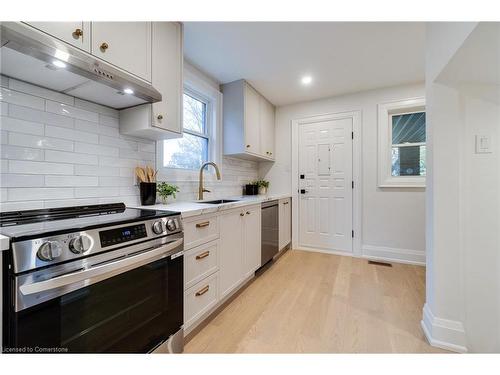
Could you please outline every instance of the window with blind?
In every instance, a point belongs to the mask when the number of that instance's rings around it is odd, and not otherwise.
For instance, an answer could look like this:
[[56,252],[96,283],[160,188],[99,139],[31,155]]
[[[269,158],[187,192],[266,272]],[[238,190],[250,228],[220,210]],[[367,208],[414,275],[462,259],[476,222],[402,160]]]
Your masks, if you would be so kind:
[[378,133],[378,187],[425,187],[426,165],[426,123],[425,98],[413,98],[379,104]]
[[391,145],[392,156],[391,160],[392,164],[391,172],[392,176],[426,176],[426,170],[425,160],[426,150],[426,139],[425,112],[417,112],[413,113],[391,115],[392,137],[392,147]]

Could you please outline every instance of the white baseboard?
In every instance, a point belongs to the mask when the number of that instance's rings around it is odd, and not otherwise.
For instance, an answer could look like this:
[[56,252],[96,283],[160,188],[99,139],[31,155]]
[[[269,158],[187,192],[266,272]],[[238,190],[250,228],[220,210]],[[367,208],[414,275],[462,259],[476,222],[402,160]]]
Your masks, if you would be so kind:
[[368,245],[362,245],[362,257],[369,259],[393,262],[410,264],[421,265],[425,265],[425,250],[415,250],[395,248],[384,247]]
[[461,353],[467,353],[465,330],[463,324],[459,321],[444,319],[435,317],[426,303],[423,309],[423,318],[421,322],[421,325],[425,335],[430,345],[443,349]]
[[295,250],[313,252],[338,255],[345,256],[357,257],[351,252],[336,250],[325,249],[308,247],[304,246],[297,246],[292,248]]

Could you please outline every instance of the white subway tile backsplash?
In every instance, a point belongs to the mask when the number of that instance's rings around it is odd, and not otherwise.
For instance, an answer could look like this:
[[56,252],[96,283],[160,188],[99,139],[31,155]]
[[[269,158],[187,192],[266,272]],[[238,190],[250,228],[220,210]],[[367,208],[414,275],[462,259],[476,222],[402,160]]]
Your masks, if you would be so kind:
[[0,115],[3,116],[7,116],[8,114],[8,103],[2,102],[0,102]]
[[94,198],[74,198],[70,199],[63,199],[49,200],[45,201],[44,206],[44,208],[55,208],[62,207],[79,206],[86,205],[99,204],[99,203],[98,199]]
[[5,87],[8,88],[9,86],[9,78],[5,76],[1,75],[0,76],[0,85],[1,87]]
[[91,165],[96,164],[97,166],[98,161],[98,157],[95,155],[85,154],[81,154],[69,152],[56,151],[50,150],[45,150],[45,161],[60,162],[75,164],[82,164]]
[[105,166],[122,167],[127,167],[134,168],[139,165],[141,164],[141,163],[133,159],[123,159],[114,157],[110,157],[100,156],[99,159],[99,165]]
[[55,176],[49,175],[45,177],[45,186],[62,187],[70,187],[91,186],[99,186],[99,181],[98,177],[90,176]]
[[110,186],[108,187],[114,186],[121,187],[132,186],[135,182],[133,177],[118,177],[106,176],[102,176],[100,177],[99,178],[99,185],[102,186]]
[[99,143],[105,145],[113,146],[130,150],[137,150],[138,148],[138,142],[136,141],[131,140],[123,138],[110,137],[102,135],[100,135],[99,138]]
[[112,197],[116,197],[120,195],[118,188],[114,187],[80,187],[75,189],[75,198],[93,198]]
[[8,167],[9,161],[7,160],[1,159],[0,162],[0,173],[8,173]]
[[75,165],[75,175],[101,176],[120,176],[120,168],[116,167],[106,166],[84,165]]
[[7,144],[8,140],[8,135],[7,131],[1,130],[0,131],[0,144]]
[[34,174],[51,174],[72,175],[74,171],[74,166],[70,164],[53,163],[43,162],[30,161],[10,160],[9,163],[9,173]]
[[45,135],[63,139],[74,140],[82,142],[91,143],[98,143],[99,136],[96,134],[81,131],[77,130],[57,127],[47,125],[45,128]]
[[0,119],[0,128],[3,130],[11,131],[28,134],[40,135],[44,135],[44,125],[41,123],[34,122],[2,116]]
[[18,201],[16,202],[1,202],[0,205],[0,211],[3,212],[15,211],[26,210],[31,210],[44,208],[44,202],[42,201]]
[[72,141],[70,141],[54,138],[41,136],[29,135],[18,133],[11,132],[9,136],[9,145],[23,146],[27,147],[48,149],[66,151],[73,151],[74,145]]
[[61,127],[72,128],[74,127],[74,119],[72,118],[59,115],[56,114],[30,108],[20,106],[12,104],[9,104],[9,117],[35,122]]
[[75,130],[84,131],[84,132],[93,133],[98,133],[99,125],[98,123],[83,120],[77,119],[75,119]]
[[153,163],[155,159],[155,155],[154,153],[146,152],[135,151],[126,149],[121,149],[120,148],[119,153],[120,158],[137,159],[135,160],[153,161]]
[[32,175],[14,174],[2,173],[0,176],[0,186],[5,187],[3,188],[10,187],[27,187],[25,186],[34,187],[39,187],[44,186],[44,175]]
[[146,152],[155,153],[156,151],[156,146],[155,142],[150,142],[152,143],[138,143],[138,150],[142,152]]
[[73,198],[73,188],[39,188],[32,187],[28,188],[8,188],[8,201],[20,201],[39,200],[54,199],[58,199]]
[[88,121],[97,122],[99,121],[99,116],[97,113],[88,111],[83,109],[70,106],[65,104],[48,100],[46,102],[46,111],[60,115]]
[[13,146],[9,145],[5,145],[1,147],[0,153],[2,159],[19,160],[31,160],[35,161],[36,160],[40,161],[44,160],[44,150],[30,148]]
[[109,126],[117,128],[119,127],[119,121],[118,117],[103,115],[104,114],[99,114],[99,123],[106,126]]
[[25,82],[10,78],[9,83],[9,87],[10,89],[22,92],[43,98],[52,100],[63,103],[69,105],[74,105],[74,98],[68,95],[50,90],[42,87],[30,84]]
[[16,91],[8,89],[4,87],[0,87],[0,101],[15,104],[22,106],[29,107],[40,110],[44,110],[45,100],[39,97],[34,96],[26,94]]
[[75,145],[75,152],[82,153],[98,155],[113,156],[119,156],[119,149],[115,147],[84,143],[79,143],[78,141]]

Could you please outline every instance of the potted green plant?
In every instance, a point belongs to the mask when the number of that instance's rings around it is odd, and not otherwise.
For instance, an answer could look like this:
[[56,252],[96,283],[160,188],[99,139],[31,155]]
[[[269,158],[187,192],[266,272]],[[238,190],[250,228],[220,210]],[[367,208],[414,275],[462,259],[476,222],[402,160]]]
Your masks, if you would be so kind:
[[269,185],[269,181],[268,181],[261,179],[254,182],[258,187],[258,194],[261,195],[266,195]]
[[157,185],[157,191],[163,203],[165,204],[167,203],[167,199],[169,196],[173,196],[174,200],[176,196],[176,193],[180,191],[178,186],[164,182],[159,182]]

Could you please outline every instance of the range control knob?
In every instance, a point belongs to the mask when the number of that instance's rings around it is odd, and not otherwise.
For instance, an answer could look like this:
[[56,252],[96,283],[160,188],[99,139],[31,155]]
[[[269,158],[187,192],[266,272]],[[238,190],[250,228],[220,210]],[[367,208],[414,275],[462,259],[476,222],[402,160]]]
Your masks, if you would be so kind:
[[80,235],[70,240],[69,247],[70,251],[76,254],[81,254],[85,252],[91,248],[92,242],[89,236],[85,235]]
[[167,229],[170,231],[175,231],[177,228],[176,223],[173,219],[169,219],[166,224]]
[[164,230],[163,227],[163,222],[161,221],[157,221],[153,223],[152,229],[155,234],[162,234]]
[[47,241],[40,246],[37,252],[37,256],[40,260],[45,261],[52,261],[59,257],[60,256],[62,252],[62,248],[61,244],[57,241]]

